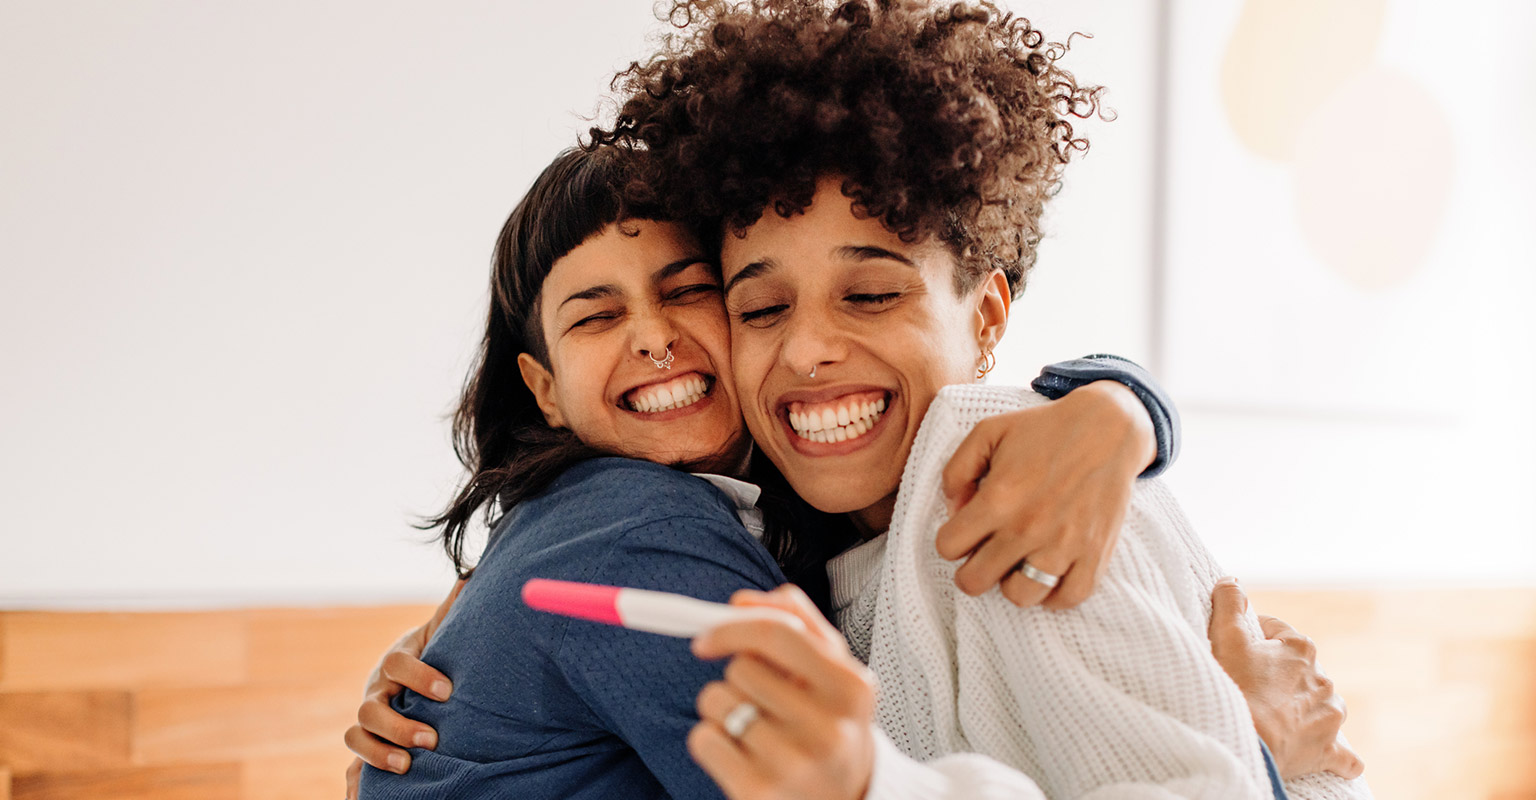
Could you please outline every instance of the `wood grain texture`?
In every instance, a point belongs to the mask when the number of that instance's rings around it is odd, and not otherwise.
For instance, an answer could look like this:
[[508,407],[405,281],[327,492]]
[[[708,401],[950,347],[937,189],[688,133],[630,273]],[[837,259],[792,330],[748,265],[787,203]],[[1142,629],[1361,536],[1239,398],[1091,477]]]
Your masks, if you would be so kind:
[[13,800],[81,800],[85,798],[107,798],[111,800],[242,800],[239,765],[233,764],[154,768],[138,768],[82,772],[63,772],[17,777],[13,786]]
[[0,764],[10,769],[16,778],[39,772],[110,768],[128,765],[130,753],[130,696],[119,692],[83,692],[79,693],[0,693]]
[[4,664],[0,677],[0,691],[15,692],[73,689],[139,688],[149,686],[185,686],[236,685],[245,681],[245,617],[243,613],[42,613],[5,613],[0,635]]
[[[334,800],[341,795],[344,769],[351,759],[341,743],[342,732],[351,724],[366,674],[397,635],[431,616],[430,606],[384,606],[373,608],[250,610],[185,614],[66,614],[0,613],[0,800],[76,797],[241,800]],[[1257,610],[1281,617],[1318,642],[1320,660],[1351,705],[1345,732],[1364,758],[1377,797],[1399,800],[1536,800],[1536,588],[1455,590],[1249,590]]]
[[360,694],[360,676],[347,683],[333,681],[320,685],[267,685],[221,688],[155,689],[138,692],[132,733],[134,761],[141,764],[168,764],[269,758],[310,753],[335,747],[346,728],[352,724]]
[[342,744],[338,733],[335,746],[322,752],[274,759],[256,759],[243,762],[241,784],[243,797],[267,800],[310,800],[314,798],[328,798],[343,797],[345,793],[345,770],[354,757]]
[[361,688],[361,678],[371,671],[384,651],[405,631],[428,621],[433,610],[416,606],[385,606],[368,608],[263,610],[250,612],[248,625],[249,647],[248,678],[251,683],[301,682],[314,675],[358,676],[357,687]]

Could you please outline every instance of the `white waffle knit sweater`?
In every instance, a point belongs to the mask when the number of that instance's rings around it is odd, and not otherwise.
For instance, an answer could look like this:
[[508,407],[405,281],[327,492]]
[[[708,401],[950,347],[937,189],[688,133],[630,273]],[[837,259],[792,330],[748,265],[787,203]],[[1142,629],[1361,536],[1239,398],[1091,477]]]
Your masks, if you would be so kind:
[[[1139,481],[1115,553],[1092,598],[1068,612],[1016,608],[995,590],[974,598],[962,594],[952,583],[957,564],[938,557],[933,541],[946,516],[940,485],[941,469],[967,432],[988,416],[1046,401],[1038,395],[1009,388],[958,386],[943,389],[928,411],[908,459],[890,530],[828,564],[839,626],[880,680],[877,721],[882,731],[868,800],[919,798],[1052,798],[1056,800],[1118,800],[1122,798],[1208,798],[1212,800],[1265,800],[1272,796],[1256,734],[1244,698],[1211,655],[1208,634],[1211,592],[1221,570],[1192,531],[1170,493],[1156,480]],[[1364,783],[1322,774],[1287,782],[1287,790],[1295,800],[1365,800],[1372,796]]]

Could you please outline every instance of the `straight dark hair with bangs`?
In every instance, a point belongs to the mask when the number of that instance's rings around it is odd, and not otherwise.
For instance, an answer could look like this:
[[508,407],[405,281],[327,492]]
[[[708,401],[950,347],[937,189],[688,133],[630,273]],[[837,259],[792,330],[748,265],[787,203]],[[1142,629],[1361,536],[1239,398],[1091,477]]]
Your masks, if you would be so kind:
[[610,454],[581,442],[569,429],[550,428],[520,373],[517,357],[526,351],[549,368],[549,352],[542,333],[539,300],[541,289],[555,262],[617,220],[626,214],[615,187],[620,179],[619,154],[612,150],[590,151],[569,148],[545,168],[507,218],[494,249],[490,305],[485,332],[453,418],[454,453],[471,475],[442,514],[424,520],[423,529],[442,528],[438,537],[460,577],[467,577],[473,565],[464,552],[468,529],[478,511],[489,526],[516,503],[545,491],[553,480],[578,461]]
[[[465,552],[468,531],[478,512],[492,530],[502,515],[522,501],[538,495],[571,466],[588,458],[626,455],[585,444],[569,429],[549,427],[518,367],[518,355],[528,353],[552,369],[539,311],[540,290],[556,262],[611,224],[627,219],[661,219],[654,209],[626,204],[621,198],[626,154],[615,147],[564,150],[537,178],[506,220],[495,245],[489,309],[485,332],[453,417],[453,449],[470,476],[442,514],[425,519],[422,529],[442,528],[437,537],[460,577],[469,577],[474,565]],[[766,525],[763,542],[793,582],[801,584],[821,605],[826,601],[825,559],[852,542],[852,530],[840,516],[825,515],[802,503],[768,459],[753,457],[750,478],[763,488],[762,506]],[[704,246],[718,252],[719,226],[714,222],[689,226]],[[794,537],[792,530],[819,531],[817,536]],[[671,464],[678,469],[692,469],[694,464]]]

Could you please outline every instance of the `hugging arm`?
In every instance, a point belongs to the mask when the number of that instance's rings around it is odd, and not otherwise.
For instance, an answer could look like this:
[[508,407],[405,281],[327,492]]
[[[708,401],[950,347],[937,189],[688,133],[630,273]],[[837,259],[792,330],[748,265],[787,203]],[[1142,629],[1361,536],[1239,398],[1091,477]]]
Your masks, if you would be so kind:
[[[956,585],[966,594],[979,595],[995,586],[1015,605],[1065,609],[1079,604],[1091,594],[1112,552],[1137,477],[1153,477],[1167,468],[1178,455],[1179,418],[1171,400],[1143,368],[1117,356],[1095,355],[1047,366],[1031,385],[1039,393],[1056,401],[997,415],[981,422],[968,434],[944,469],[942,482],[951,517],[935,538],[939,554],[950,560],[966,559],[955,574]],[[1020,570],[1024,562],[1061,580],[1053,587],[1032,579]]]

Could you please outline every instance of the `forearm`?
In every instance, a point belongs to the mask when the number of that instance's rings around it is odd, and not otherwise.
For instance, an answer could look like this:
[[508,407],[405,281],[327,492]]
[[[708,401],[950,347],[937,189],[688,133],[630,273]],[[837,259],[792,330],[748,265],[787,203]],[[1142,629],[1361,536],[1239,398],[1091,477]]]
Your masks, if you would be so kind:
[[1154,477],[1165,471],[1177,459],[1181,433],[1178,411],[1170,397],[1148,371],[1130,360],[1107,354],[1096,354],[1077,359],[1047,365],[1031,385],[1035,391],[1054,400],[1094,382],[1108,380],[1124,385],[1138,398],[1153,427],[1156,440],[1156,455],[1140,476],[1146,478]]

